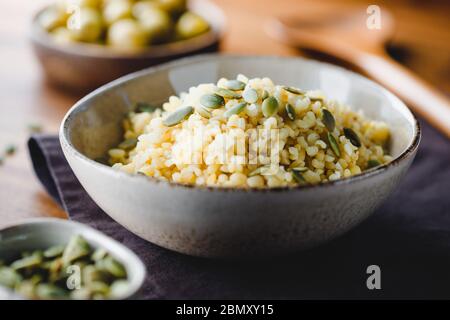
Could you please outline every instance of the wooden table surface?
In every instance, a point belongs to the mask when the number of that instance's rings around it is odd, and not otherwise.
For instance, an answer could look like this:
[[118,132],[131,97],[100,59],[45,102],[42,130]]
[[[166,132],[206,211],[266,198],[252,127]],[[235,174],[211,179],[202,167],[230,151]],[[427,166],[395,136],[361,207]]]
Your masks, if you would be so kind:
[[[65,212],[58,207],[46,193],[34,175],[26,148],[26,141],[30,133],[27,128],[31,124],[40,124],[46,132],[56,134],[61,120],[68,109],[79,97],[62,92],[48,86],[45,82],[29,45],[27,34],[31,15],[48,1],[30,0],[0,1],[0,93],[2,99],[0,121],[0,152],[9,144],[17,145],[18,151],[12,157],[7,157],[0,167],[0,227],[26,218],[47,216],[66,217]],[[377,1],[376,4],[385,4],[394,14],[397,28],[393,43],[401,52],[406,65],[427,80],[447,93],[450,93],[450,6],[443,1],[411,1]],[[274,15],[291,14],[317,4],[320,1],[286,0],[215,0],[223,8],[228,19],[228,30],[222,45],[222,51],[243,54],[302,55],[300,51],[284,46],[269,38],[264,31],[264,27],[269,18]],[[336,4],[337,1],[321,1],[320,5],[331,3]]]

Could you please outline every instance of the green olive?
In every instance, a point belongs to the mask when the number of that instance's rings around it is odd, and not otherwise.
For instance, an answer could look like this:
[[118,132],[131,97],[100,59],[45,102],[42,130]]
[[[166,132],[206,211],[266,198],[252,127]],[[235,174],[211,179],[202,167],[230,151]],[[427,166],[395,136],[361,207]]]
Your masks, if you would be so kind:
[[176,32],[179,38],[184,39],[191,38],[206,32],[209,28],[209,24],[200,16],[192,12],[185,12],[180,18],[177,22],[176,27]]
[[67,28],[63,27],[59,27],[52,31],[51,34],[52,35],[54,40],[57,42],[62,44],[69,43],[76,41],[76,40],[73,35]]
[[148,10],[152,10],[156,9],[165,11],[161,7],[161,5],[154,0],[146,0],[142,1],[139,1],[135,2],[132,6],[132,13],[135,18],[139,19],[141,15],[147,11]]
[[106,24],[109,25],[121,19],[131,18],[132,6],[129,0],[115,0],[114,1],[110,1],[106,3],[103,9],[103,18]]
[[210,27],[206,20],[193,12],[187,11],[187,0],[57,0],[57,3],[42,13],[38,22],[54,37],[55,41],[62,43],[67,43],[75,41],[84,42],[106,44],[116,47],[127,48],[140,48],[148,45],[190,38],[206,32]]
[[174,16],[178,16],[185,11],[186,11],[187,7],[186,4],[186,0],[156,0],[157,5],[158,4],[159,8],[167,12],[171,15]]
[[102,32],[102,21],[100,13],[96,10],[91,8],[85,7],[79,10],[79,12],[75,12],[71,15],[67,21],[67,27],[71,32],[76,40],[80,41],[89,42],[94,42],[98,40]]
[[102,0],[60,0],[59,2],[59,6],[69,11],[73,10],[73,8],[87,8],[85,7],[94,8],[99,8],[102,2]]
[[47,8],[39,15],[38,20],[38,22],[42,27],[48,31],[51,31],[59,27],[61,27],[65,25],[67,18],[67,14],[62,8],[55,6],[51,6]]
[[172,25],[170,17],[166,12],[159,9],[153,9],[149,10],[149,8],[141,13],[138,20],[149,37],[153,42],[157,42],[164,39],[165,37],[169,35]]
[[143,27],[136,21],[132,19],[124,19],[116,22],[112,24],[108,31],[108,43],[113,46],[118,47],[129,49],[136,48],[144,47],[148,42],[148,37]]

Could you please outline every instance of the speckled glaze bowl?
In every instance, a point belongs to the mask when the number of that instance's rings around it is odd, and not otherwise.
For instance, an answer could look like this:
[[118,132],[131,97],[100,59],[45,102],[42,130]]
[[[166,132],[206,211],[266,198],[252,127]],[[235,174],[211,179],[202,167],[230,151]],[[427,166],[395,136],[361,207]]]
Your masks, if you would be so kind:
[[[311,247],[340,235],[366,218],[386,199],[406,172],[416,153],[420,138],[420,128],[412,113],[397,97],[373,82],[357,74],[329,64],[297,58],[205,55],[181,60],[131,74],[102,87],[76,103],[64,118],[60,132],[60,140],[65,156],[78,179],[95,202],[116,221],[139,236],[163,247],[190,255],[210,257],[231,257],[272,256]],[[221,77],[234,78],[239,72],[251,77],[270,77],[274,82],[306,89],[322,89],[328,97],[347,103],[355,109],[362,109],[367,117],[387,122],[392,132],[390,153],[395,159],[390,163],[364,172],[357,176],[316,185],[260,190],[252,189],[248,190],[184,186],[138,175],[132,175],[114,170],[93,160],[103,155],[122,138],[121,120],[135,102],[148,101],[157,104],[164,102],[170,96],[200,83],[215,82]]]

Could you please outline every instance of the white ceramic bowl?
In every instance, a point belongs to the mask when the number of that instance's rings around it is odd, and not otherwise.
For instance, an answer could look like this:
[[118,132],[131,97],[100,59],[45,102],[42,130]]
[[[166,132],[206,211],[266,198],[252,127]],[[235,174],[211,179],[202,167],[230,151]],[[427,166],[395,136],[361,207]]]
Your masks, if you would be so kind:
[[[145,280],[146,270],[144,265],[140,259],[130,250],[118,242],[110,238],[98,231],[85,225],[71,221],[53,218],[39,218],[28,220],[25,222],[8,226],[0,230],[0,259],[7,260],[13,258],[22,252],[39,249],[41,250],[52,246],[68,243],[71,237],[77,234],[83,236],[93,248],[104,248],[116,259],[122,263],[127,271],[129,284],[127,289],[119,299],[127,299],[135,296]],[[0,287],[0,299],[5,298],[17,298],[13,293]]]
[[[98,89],[75,104],[63,120],[60,132],[60,140],[65,156],[78,179],[95,202],[110,216],[125,227],[141,237],[166,248],[192,255],[212,257],[246,257],[258,255],[270,256],[310,247],[342,234],[366,218],[393,190],[412,162],[420,140],[420,131],[417,121],[407,107],[397,97],[373,82],[357,74],[333,65],[296,58],[206,55],[180,60],[128,75]],[[351,105],[355,109],[362,109],[369,118],[386,121],[392,131],[391,152],[395,159],[390,163],[349,178],[317,185],[265,190],[244,190],[202,187],[190,187],[117,171],[91,160],[103,155],[121,140],[121,120],[134,102],[143,101],[162,103],[170,96],[200,83],[215,82],[221,77],[235,78],[239,72],[251,77],[270,77],[275,83],[295,86],[305,89],[322,89],[327,96]]]

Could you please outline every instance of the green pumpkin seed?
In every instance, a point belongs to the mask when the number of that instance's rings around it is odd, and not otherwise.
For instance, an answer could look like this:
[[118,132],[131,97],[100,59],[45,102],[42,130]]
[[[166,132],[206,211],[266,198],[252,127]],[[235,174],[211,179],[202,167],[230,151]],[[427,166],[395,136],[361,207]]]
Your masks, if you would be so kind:
[[74,261],[78,259],[86,256],[90,254],[91,250],[89,245],[84,238],[79,235],[76,235],[71,238],[65,249],[63,253],[62,260],[64,266],[68,266]]
[[151,113],[155,111],[158,107],[145,102],[138,102],[135,104],[134,111],[134,112],[139,113],[148,112],[146,113]]
[[216,109],[224,106],[225,105],[225,101],[223,97],[217,94],[204,94],[200,99],[200,103],[205,107],[211,109]]
[[265,99],[262,104],[262,111],[265,117],[269,117],[273,115],[277,112],[279,105],[278,100],[274,97],[269,97]]
[[189,115],[193,113],[194,109],[193,107],[189,106],[185,107],[177,110],[168,116],[163,122],[164,125],[169,127],[174,126],[178,124],[188,117]]
[[269,92],[267,90],[263,90],[261,97],[262,100],[264,100],[268,98],[269,96]]
[[69,293],[65,290],[55,285],[51,284],[38,284],[36,287],[35,292],[36,296],[41,299],[62,299],[67,297]]
[[43,261],[43,257],[42,252],[37,251],[39,252],[34,253],[31,255],[20,259],[15,261],[11,264],[11,268],[12,268],[17,271],[18,270],[26,269],[27,268],[31,268],[39,266],[42,262]]
[[237,80],[229,80],[225,82],[224,87],[227,89],[236,91],[244,89],[246,85],[244,82]]
[[232,99],[238,99],[242,98],[242,95],[231,90],[222,88],[217,88],[215,91],[215,93],[223,97],[223,98]]
[[255,176],[261,174],[261,169],[262,171],[261,167],[258,168],[252,171],[247,175],[250,177]]
[[306,183],[306,181],[302,174],[300,174],[302,173],[296,170],[292,170],[292,175],[295,181],[298,183],[303,184],[301,183]]
[[22,279],[21,275],[12,268],[4,266],[0,268],[0,285],[5,286],[9,288],[14,288]]
[[62,279],[66,278],[67,274],[63,272],[63,267],[62,258],[58,258],[52,261],[51,261],[48,269],[49,271],[49,278],[50,282],[55,282]]
[[244,110],[247,105],[247,103],[246,102],[242,102],[235,105],[229,109],[224,113],[224,116],[227,118],[231,117],[233,115],[238,114]]
[[102,157],[95,158],[94,161],[98,162],[105,165],[109,165],[108,159],[109,160],[107,156],[100,156]]
[[361,147],[361,142],[357,134],[350,128],[344,128],[344,134],[347,139],[356,147]]
[[32,276],[30,279],[24,280],[16,284],[17,285],[13,288],[19,296],[26,297],[33,299],[37,299],[40,298],[36,295],[35,290],[36,286],[39,284],[40,280],[42,280],[40,276]]
[[110,287],[105,283],[100,281],[96,281],[89,284],[88,288],[92,294],[99,294],[104,297],[109,294],[110,290]]
[[32,276],[29,281],[33,283],[35,285],[36,285],[42,282],[43,280],[43,279],[42,275],[38,274],[36,274]]
[[199,106],[195,108],[195,110],[198,114],[207,119],[210,119],[212,116],[211,112],[210,112],[205,108],[201,106]]
[[118,145],[118,148],[128,151],[134,149],[136,146],[138,142],[138,139],[134,138],[131,138],[127,139]]
[[303,95],[306,93],[302,90],[294,87],[284,86],[283,89],[293,94],[299,95]]
[[5,152],[6,155],[13,155],[16,151],[17,149],[15,145],[10,145],[6,147]]
[[327,138],[330,146],[333,151],[334,152],[336,156],[340,157],[340,151],[339,146],[334,136],[329,132],[327,134]]
[[325,109],[323,109],[322,112],[322,121],[329,132],[333,132],[335,128],[335,119],[331,112],[329,110]]
[[115,277],[120,278],[125,278],[127,274],[125,269],[123,265],[113,258],[109,256],[104,259],[100,260],[96,262],[96,266],[101,270],[108,272]]
[[251,88],[246,88],[243,92],[242,97],[243,95],[243,98],[246,102],[251,104],[252,103],[256,103],[258,99],[258,95],[257,91]]
[[97,268],[96,266],[92,265],[86,265],[82,270],[82,277],[83,283],[88,284],[99,281],[107,281],[108,277],[108,274],[104,271]]
[[[105,258],[108,254],[108,253],[105,249],[101,248],[99,248],[95,250],[91,257],[91,258],[93,261],[97,261]],[[141,173],[143,172],[138,172]]]
[[367,169],[370,169],[378,166],[382,164],[379,161],[375,160],[368,160],[367,167]]
[[307,96],[312,102],[319,101],[323,102],[324,99],[323,98],[319,96],[315,96],[309,93],[308,95],[307,93]]
[[31,134],[36,133],[40,133],[44,130],[43,129],[42,125],[35,123],[31,123],[27,125],[27,128],[28,130]]
[[285,107],[286,111],[286,113],[289,119],[293,121],[296,119],[296,114],[295,110],[292,106],[291,104],[287,103]]
[[25,251],[21,253],[21,257],[23,258],[28,257],[32,255],[32,252],[28,251]]
[[112,283],[110,290],[110,296],[114,298],[119,298],[125,295],[128,290],[129,286],[129,285],[128,281],[122,280],[117,280]]
[[249,177],[257,175],[268,175],[272,174],[271,167],[270,165],[265,165],[260,167],[259,167],[248,174]]
[[35,288],[36,286],[32,281],[28,280],[24,280],[17,284],[14,288],[15,292],[20,296],[25,297],[27,297],[31,299],[36,299],[38,298],[35,293]]
[[291,170],[303,173],[304,172],[308,171],[308,168],[304,167],[294,167],[296,168],[292,168]]
[[56,245],[47,249],[43,252],[43,256],[46,258],[55,258],[62,255],[64,251],[65,247],[64,245]]

